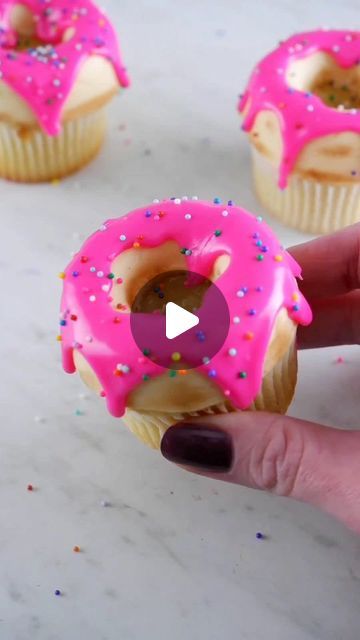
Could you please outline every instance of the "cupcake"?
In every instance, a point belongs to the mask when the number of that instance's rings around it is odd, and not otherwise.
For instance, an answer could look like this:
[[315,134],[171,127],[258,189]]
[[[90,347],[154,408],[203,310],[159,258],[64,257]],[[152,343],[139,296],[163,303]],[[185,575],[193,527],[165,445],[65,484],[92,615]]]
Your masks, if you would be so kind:
[[76,5],[69,0],[55,0],[45,3],[41,0],[0,1],[1,28],[0,33],[0,176],[14,181],[27,182],[47,181],[63,177],[79,169],[96,156],[102,144],[106,128],[106,107],[111,98],[118,93],[119,87],[128,87],[129,81],[121,60],[116,35],[110,22],[91,0],[84,0]]
[[[301,269],[283,248],[267,225],[231,202],[224,206],[216,199],[214,203],[183,199],[165,201],[156,201],[121,218],[108,221],[88,239],[62,275],[64,285],[61,306],[59,339],[61,343],[64,369],[69,373],[78,372],[86,384],[105,400],[109,411],[114,417],[122,417],[132,432],[148,445],[158,449],[163,433],[169,426],[188,417],[240,410],[265,410],[284,413],[293,397],[297,374],[296,335],[297,325],[311,322],[311,310],[296,285]],[[167,335],[167,315],[170,303],[188,311],[196,312],[199,323],[178,337]]]
[[262,60],[255,70],[238,106],[243,118],[243,128],[248,134],[251,145],[255,190],[263,206],[284,223],[306,232],[325,234],[360,220],[360,32],[320,30],[293,36]]

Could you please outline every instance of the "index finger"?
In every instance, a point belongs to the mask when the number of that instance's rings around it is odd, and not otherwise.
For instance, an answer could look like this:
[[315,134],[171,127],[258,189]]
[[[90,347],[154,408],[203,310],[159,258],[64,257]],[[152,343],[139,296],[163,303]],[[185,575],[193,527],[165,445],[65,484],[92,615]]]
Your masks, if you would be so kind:
[[299,286],[306,297],[316,299],[343,294],[360,288],[360,223],[355,224],[331,235],[321,237],[309,242],[298,245],[289,249],[290,253],[300,265],[302,269],[303,282]]

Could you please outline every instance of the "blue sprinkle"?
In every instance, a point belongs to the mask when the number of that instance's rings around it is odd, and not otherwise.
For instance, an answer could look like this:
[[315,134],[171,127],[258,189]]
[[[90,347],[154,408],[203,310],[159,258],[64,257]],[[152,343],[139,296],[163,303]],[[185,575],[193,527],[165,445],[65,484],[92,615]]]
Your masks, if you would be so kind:
[[260,236],[259,232],[255,232],[252,237],[254,238],[252,239],[258,239]]
[[256,311],[255,309],[250,309],[248,313],[248,315],[253,316],[255,316],[257,312]]
[[204,342],[206,339],[205,333],[202,331],[200,331],[196,333],[196,337],[200,342]]
[[165,295],[163,292],[161,292],[158,294],[160,299],[163,299]]
[[60,322],[60,326],[66,326],[67,324],[66,320],[61,320]]
[[263,245],[261,250],[265,253],[269,251],[269,247],[265,245]]
[[55,596],[61,596],[61,593],[60,589],[56,589],[54,593],[55,593]]
[[208,376],[214,378],[217,376],[216,370],[212,369],[208,372]]
[[300,306],[299,304],[295,304],[294,306],[293,304],[293,309],[294,311],[298,311],[300,310]]
[[260,247],[262,246],[262,242],[261,240],[257,240],[256,244],[255,242],[256,246]]
[[76,278],[77,277],[81,274],[77,271],[74,271],[72,274],[72,276]]
[[248,288],[249,287],[245,286],[241,288],[241,292],[242,290],[244,294],[248,293]]
[[229,200],[227,204],[229,205],[227,206],[233,206],[234,204],[233,200]]
[[256,533],[256,538],[259,540],[263,540],[265,537],[263,533],[259,532]]
[[221,199],[219,197],[215,197],[213,201],[215,205],[216,204],[221,204]]
[[259,292],[263,292],[264,288],[263,286],[258,286],[257,288],[256,286],[256,291]]
[[149,210],[148,209],[145,213],[145,217],[150,218],[152,216],[152,212]]

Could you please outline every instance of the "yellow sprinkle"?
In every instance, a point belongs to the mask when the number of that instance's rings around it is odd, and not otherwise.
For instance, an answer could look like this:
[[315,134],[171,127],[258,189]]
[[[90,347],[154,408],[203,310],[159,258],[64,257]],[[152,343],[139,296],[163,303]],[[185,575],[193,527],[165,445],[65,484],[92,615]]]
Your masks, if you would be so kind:
[[65,280],[66,274],[64,272],[60,272],[58,277],[63,280],[64,278]]
[[62,336],[60,335],[59,334],[56,338],[57,341],[60,342],[62,341]]
[[60,179],[56,178],[54,179],[52,179],[51,182],[52,186],[58,186],[60,183]]
[[282,262],[283,260],[283,256],[279,254],[274,257],[274,258],[276,262]]
[[174,352],[176,353],[173,353],[171,357],[172,359],[172,361],[177,362],[181,360],[181,354],[178,352]]
[[300,298],[299,293],[295,292],[292,297],[293,301],[297,302],[298,300],[299,302]]

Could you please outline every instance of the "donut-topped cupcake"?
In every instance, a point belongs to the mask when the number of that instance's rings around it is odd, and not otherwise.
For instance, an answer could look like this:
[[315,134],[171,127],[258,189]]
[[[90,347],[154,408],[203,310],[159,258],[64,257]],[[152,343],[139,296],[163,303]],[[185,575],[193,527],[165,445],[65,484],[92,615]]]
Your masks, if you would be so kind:
[[[230,202],[225,206],[217,200],[212,204],[194,200],[175,199],[153,203],[120,218],[107,221],[84,245],[61,276],[64,280],[60,320],[64,369],[71,374],[77,370],[88,385],[104,398],[111,414],[123,418],[131,430],[150,446],[158,447],[162,435],[168,426],[189,416],[238,410],[255,409],[284,412],[291,401],[296,383],[296,327],[311,322],[311,312],[297,285],[300,269],[265,223]],[[175,340],[165,338],[165,311],[170,302],[197,313],[201,323]],[[220,310],[219,296],[225,299],[229,321],[225,331]],[[133,320],[142,322],[142,337],[136,334]],[[224,333],[215,351],[212,346],[220,330]],[[185,287],[178,284],[182,273],[188,274]],[[209,285],[216,284],[217,296]],[[161,346],[157,337],[163,334]]]
[[114,30],[106,15],[90,0],[83,0],[75,3],[71,0],[0,0],[0,176],[13,180],[27,182],[45,181],[62,177],[80,168],[94,157],[100,148],[106,128],[105,107],[121,86],[126,87],[129,83],[126,71],[121,60],[117,38]]
[[243,129],[248,133],[253,152],[253,167],[256,191],[263,205],[284,222],[305,231],[315,233],[335,230],[360,219],[360,32],[321,30],[296,35],[287,40],[261,61],[252,74],[248,87],[240,100],[239,109],[243,117]]

